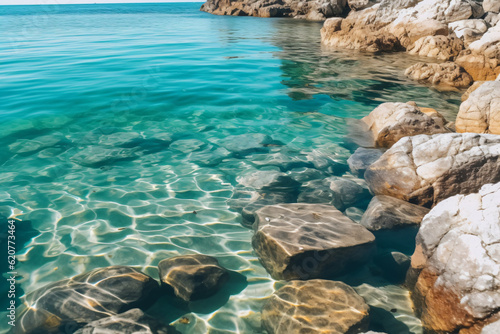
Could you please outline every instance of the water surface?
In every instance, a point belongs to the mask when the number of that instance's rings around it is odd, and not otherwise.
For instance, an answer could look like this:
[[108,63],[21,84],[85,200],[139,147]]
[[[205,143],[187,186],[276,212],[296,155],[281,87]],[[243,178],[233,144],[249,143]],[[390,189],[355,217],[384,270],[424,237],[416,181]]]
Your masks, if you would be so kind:
[[[197,252],[217,257],[224,266],[245,276],[248,281],[217,309],[194,305],[189,315],[190,324],[174,323],[182,333],[259,333],[259,310],[275,284],[252,253],[251,231],[240,225],[240,214],[229,206],[230,200],[237,189],[238,176],[261,169],[287,171],[289,159],[297,159],[329,174],[331,164],[344,164],[354,148],[344,144],[350,118],[362,118],[382,102],[415,101],[422,106],[436,108],[452,121],[458,109],[460,95],[455,92],[442,93],[405,79],[402,71],[418,59],[400,54],[371,55],[322,49],[318,23],[295,20],[216,16],[198,11],[199,3],[32,6],[1,6],[0,17],[3,41],[0,47],[0,217],[18,217],[18,266],[20,295],[52,282],[98,267],[113,265],[131,265],[157,278],[157,262],[168,257]],[[391,333],[420,333],[419,321],[412,315],[406,291],[364,271],[354,280],[359,292],[385,317],[380,329]],[[226,150],[228,136],[263,133],[280,143],[249,154],[232,154]],[[170,323],[186,312],[160,303],[151,313]],[[390,313],[396,304],[399,311]]]

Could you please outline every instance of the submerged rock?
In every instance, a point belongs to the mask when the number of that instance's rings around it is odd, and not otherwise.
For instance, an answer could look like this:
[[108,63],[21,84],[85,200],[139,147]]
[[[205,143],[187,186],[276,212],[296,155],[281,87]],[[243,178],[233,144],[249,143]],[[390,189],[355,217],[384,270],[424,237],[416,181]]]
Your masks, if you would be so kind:
[[274,140],[269,136],[265,134],[257,133],[247,133],[249,134],[234,135],[228,136],[216,143],[229,151],[242,156],[252,153],[257,152],[268,152],[267,146],[273,144]]
[[122,148],[110,148],[102,146],[88,146],[71,157],[70,159],[74,162],[82,166],[89,167],[100,167],[105,165],[109,165],[119,161],[125,160],[129,160],[134,159],[138,157],[138,149]]
[[355,333],[367,330],[369,325],[369,307],[362,298],[349,286],[341,282],[314,279],[307,281],[292,281],[282,287],[273,294],[265,305],[262,311],[262,326],[271,334],[306,333],[342,334]]
[[366,124],[373,137],[375,145],[379,147],[390,147],[400,139],[407,136],[412,136],[420,134],[433,134],[450,132],[445,127],[445,120],[439,113],[427,115],[418,108],[415,104],[405,103],[382,103],[367,116],[362,119],[362,123]]
[[455,63],[450,62],[440,64],[430,63],[418,63],[405,70],[405,75],[414,80],[432,84],[437,86],[461,88],[468,87],[474,82],[473,78],[462,67]]
[[296,279],[307,279],[327,277],[344,273],[348,267],[362,263],[368,260],[374,246],[374,236],[365,228],[349,219],[332,206],[316,204],[289,204],[266,206],[256,212],[255,234],[251,242],[261,262],[273,278],[289,280]]
[[346,178],[338,177],[332,177],[323,179],[310,181],[303,184],[299,195],[296,202],[303,203],[329,204],[335,206],[337,209],[342,211],[351,206],[362,206],[364,201],[368,200],[370,196],[368,188],[360,185],[354,181]]
[[219,265],[217,259],[209,256],[199,254],[191,255],[179,256],[163,260],[158,264],[160,280],[163,286],[167,286],[171,288],[176,296],[186,301],[196,300],[208,297],[216,293],[229,278],[229,274],[227,270]]
[[424,207],[409,203],[400,199],[389,196],[380,195],[373,198],[363,216],[360,223],[368,229],[374,231],[412,226],[420,224],[423,218],[429,211],[429,209]]
[[464,49],[464,45],[462,41],[458,38],[454,37],[442,36],[427,36],[421,38],[408,48],[407,50],[409,54],[440,59],[441,60],[452,60]]
[[432,209],[424,219],[417,237],[417,247],[412,259],[413,270],[421,271],[413,290],[412,297],[425,329],[434,332],[456,332],[465,329],[472,333],[478,333],[483,326],[499,318],[500,300],[500,227],[498,223],[500,215],[500,183],[484,185],[478,192],[467,195],[456,195],[441,202]]
[[466,194],[477,191],[484,184],[500,181],[500,136],[465,133],[466,134],[450,133],[451,134],[423,135],[403,138],[390,149],[382,155],[380,159],[369,167],[365,174],[365,178],[371,190],[377,195],[387,195],[402,199],[419,205],[432,206],[444,199],[457,194]]
[[349,167],[352,174],[356,176],[363,176],[367,168],[373,163],[380,158],[383,153],[380,149],[369,149],[361,147],[355,151],[347,161]]
[[500,134],[500,81],[490,81],[484,83],[470,94],[467,100],[462,103],[456,120],[456,128],[457,132],[466,132],[485,133]]
[[253,171],[241,176],[237,177],[238,184],[244,187],[248,187],[263,192],[295,192],[300,186],[300,184],[285,173],[273,170],[259,170],[257,171]]
[[146,308],[154,302],[158,295],[158,283],[152,278],[132,268],[123,266],[112,266],[94,270],[71,278],[50,284],[32,293],[27,296],[27,308],[20,314],[16,329],[20,333],[36,333],[43,331],[50,333],[58,332],[60,326],[69,323],[85,324],[99,319],[120,313],[132,308]]
[[179,333],[174,329],[162,323],[158,320],[144,313],[139,309],[133,309],[126,312],[91,322],[82,328],[73,333],[76,334],[124,334],[122,333],[131,334],[168,334]]

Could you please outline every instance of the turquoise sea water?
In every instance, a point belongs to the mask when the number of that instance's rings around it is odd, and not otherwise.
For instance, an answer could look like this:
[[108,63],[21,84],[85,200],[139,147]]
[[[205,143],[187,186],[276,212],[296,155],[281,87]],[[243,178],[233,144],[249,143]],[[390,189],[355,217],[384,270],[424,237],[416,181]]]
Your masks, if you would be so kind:
[[[290,174],[295,162],[332,174],[330,165],[344,164],[354,148],[343,144],[350,118],[361,118],[382,102],[415,100],[419,105],[437,109],[452,121],[458,109],[460,94],[456,92],[441,93],[403,78],[403,70],[418,59],[401,54],[371,55],[322,49],[319,33],[322,24],[289,19],[270,19],[216,16],[198,11],[200,3],[32,6],[1,6],[0,89],[0,219],[14,216],[22,220],[17,223],[18,297],[48,283],[96,268],[115,264],[133,266],[156,278],[158,261],[168,257],[197,252],[217,257],[222,265],[245,276],[248,281],[216,309],[194,304],[188,325],[175,320],[187,312],[159,303],[150,313],[174,324],[181,333],[259,333],[258,313],[266,297],[273,293],[274,283],[251,250],[251,231],[241,226],[239,213],[228,205],[237,188],[239,176],[258,170],[279,170]],[[362,272],[352,282],[383,319],[378,328],[394,334],[421,332],[418,321],[412,314],[405,290]],[[269,135],[278,144],[237,155],[226,149],[234,142],[259,134]],[[339,176],[354,179],[343,171]]]

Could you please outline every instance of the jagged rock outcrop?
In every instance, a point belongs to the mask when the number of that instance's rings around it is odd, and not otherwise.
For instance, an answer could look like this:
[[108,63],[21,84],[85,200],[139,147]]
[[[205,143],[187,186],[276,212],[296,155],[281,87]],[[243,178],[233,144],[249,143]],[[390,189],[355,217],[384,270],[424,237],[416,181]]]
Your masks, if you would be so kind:
[[320,21],[330,17],[339,16],[343,13],[346,7],[346,0],[319,0],[309,1],[287,0],[251,0],[247,1],[241,0],[209,0],[201,6],[201,10],[214,14],[221,15],[248,16],[271,17],[294,17]]
[[59,281],[48,285],[28,295],[26,304],[27,308],[21,313],[17,322],[16,333],[59,333],[59,327],[74,323],[83,324],[121,313],[133,308],[145,308],[151,306],[158,296],[158,283],[152,278],[132,268],[123,266],[112,266],[93,270],[66,280]]
[[470,94],[467,100],[462,103],[456,120],[456,128],[457,132],[466,132],[485,133],[500,134],[500,81],[490,81],[484,83]]
[[347,0],[348,5],[350,9],[354,11],[358,11],[372,6],[378,2],[380,2],[380,0]]
[[374,25],[358,25],[357,22],[347,19],[334,18],[326,20],[321,31],[322,43],[327,46],[346,49],[352,49],[369,52],[390,51],[401,49],[397,38]]
[[488,30],[488,26],[486,22],[481,19],[470,19],[468,20],[464,20],[453,22],[448,25],[450,32],[465,42],[466,47],[471,43],[477,40]]
[[475,81],[467,90],[462,96],[461,99],[462,103],[463,102],[469,98],[470,94],[476,90],[478,88],[484,83],[487,81]]
[[158,265],[160,279],[163,286],[170,287],[175,295],[185,301],[189,301],[196,300],[208,297],[216,293],[229,278],[229,274],[227,270],[219,265],[218,260],[212,257],[200,254],[178,256],[160,261]]
[[345,273],[347,268],[360,264],[368,260],[373,250],[375,237],[365,228],[349,219],[332,206],[317,204],[307,204],[298,203],[266,206],[256,212],[255,233],[251,242],[261,262],[273,278],[286,280],[322,278]]
[[269,299],[262,311],[262,324],[269,334],[308,333],[341,334],[358,333],[367,330],[369,323],[369,307],[361,296],[356,293],[353,288],[341,282],[315,279],[307,281],[291,281],[276,291]]
[[[345,19],[330,22],[326,22],[322,30],[322,43],[328,46],[340,48],[355,49],[372,52],[387,51],[395,51],[403,49],[415,49],[414,44],[420,39],[431,36],[446,36],[450,33],[449,24],[459,21],[480,18],[484,13],[482,7],[473,0],[464,0],[383,0],[379,3],[363,2],[367,7],[361,10],[356,9],[351,11]],[[478,25],[465,32],[457,28],[457,33],[461,36],[467,36],[467,43],[480,36],[475,32],[483,28]],[[448,60],[456,56],[457,45],[442,45],[449,51],[443,51],[439,58]],[[415,53],[419,53],[423,45],[418,45]],[[430,45],[425,48],[431,48],[440,47]],[[429,39],[426,44],[432,43]],[[438,50],[432,52],[439,54]],[[431,53],[424,50],[423,53]]]
[[483,8],[485,12],[487,12],[500,13],[500,2],[497,0],[484,0],[483,3]]
[[378,160],[368,168],[365,174],[365,178],[373,193],[377,195],[387,195],[402,199],[409,202],[430,207],[447,198],[457,194],[467,194],[478,191],[483,184],[500,182],[500,136],[495,135],[464,133],[448,133],[450,134],[422,135],[402,138]]
[[416,104],[404,103],[382,103],[367,116],[360,121],[365,124],[372,135],[375,146],[382,147],[390,147],[400,139],[407,136],[412,136],[420,134],[430,134],[445,133],[450,131],[445,127],[446,121],[439,113],[425,114]]
[[425,57],[436,58],[442,60],[453,60],[464,48],[464,43],[460,39],[455,37],[441,36],[426,36],[428,37],[423,37],[418,40],[412,45],[407,49],[408,53],[413,55],[417,55]]
[[420,315],[424,327],[431,332],[462,333],[480,333],[482,327],[498,319],[500,306],[500,227],[498,223],[500,216],[500,183],[484,185],[477,193],[453,196],[439,203],[424,217],[417,238],[417,247],[412,259],[412,270],[418,273],[418,278],[411,294],[417,311]]
[[427,83],[445,88],[449,87],[458,88],[462,88],[469,87],[474,81],[470,74],[465,71],[462,67],[452,62],[448,62],[440,64],[432,63],[422,63],[420,62],[410,67],[405,71],[405,75],[414,80]]
[[460,53],[455,62],[461,66],[472,76],[474,80],[481,81],[495,80],[500,73],[500,26],[498,23],[496,26],[491,28],[478,40],[470,44],[468,48]]

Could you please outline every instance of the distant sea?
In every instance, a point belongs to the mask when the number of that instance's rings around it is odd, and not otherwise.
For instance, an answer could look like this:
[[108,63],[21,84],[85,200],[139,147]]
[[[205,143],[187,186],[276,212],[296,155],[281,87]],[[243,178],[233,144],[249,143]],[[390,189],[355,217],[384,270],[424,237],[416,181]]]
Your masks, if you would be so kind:
[[[200,305],[189,314],[190,324],[174,323],[181,333],[258,333],[258,314],[266,297],[272,293],[275,284],[257,260],[251,245],[252,231],[240,225],[241,216],[230,200],[245,190],[239,183],[241,177],[261,169],[300,174],[308,168],[335,175],[330,166],[344,164],[355,148],[344,142],[350,120],[363,117],[381,103],[416,101],[419,105],[436,109],[453,121],[461,98],[459,92],[441,92],[407,80],[402,72],[418,60],[402,53],[377,55],[323,49],[320,43],[320,23],[297,20],[215,16],[199,11],[200,3],[159,4],[67,5],[41,6],[0,6],[0,87],[0,219],[17,216],[18,298],[49,283],[96,268],[115,264],[133,266],[156,278],[158,261],[181,254],[201,253],[217,257],[222,265],[247,277],[247,283],[216,309]],[[367,277],[354,286],[370,303],[382,310],[398,309],[379,329],[392,333],[421,333],[418,320],[412,315],[406,291],[379,278]],[[245,142],[266,134],[279,144],[237,154],[227,148],[231,141]],[[169,323],[186,314],[176,307],[158,305],[149,312]],[[337,177],[355,178],[344,170]],[[360,216],[364,206],[351,210]],[[7,272],[6,261],[1,262],[2,272]],[[5,234],[6,224],[0,223]]]

